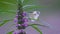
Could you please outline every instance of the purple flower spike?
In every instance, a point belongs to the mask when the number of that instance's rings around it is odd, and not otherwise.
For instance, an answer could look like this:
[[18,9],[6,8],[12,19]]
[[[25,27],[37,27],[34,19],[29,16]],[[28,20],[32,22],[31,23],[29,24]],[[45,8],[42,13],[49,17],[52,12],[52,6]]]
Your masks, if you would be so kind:
[[22,12],[24,13],[21,15],[26,16],[26,12]]

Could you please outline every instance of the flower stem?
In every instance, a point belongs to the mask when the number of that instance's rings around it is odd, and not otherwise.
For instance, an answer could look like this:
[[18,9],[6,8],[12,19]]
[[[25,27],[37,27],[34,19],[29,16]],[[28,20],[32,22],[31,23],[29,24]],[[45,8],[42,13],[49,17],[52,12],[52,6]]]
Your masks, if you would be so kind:
[[[24,16],[22,15],[23,13],[23,7],[22,9],[23,6],[21,0],[16,1],[18,2],[18,13],[17,11],[18,17],[18,23],[16,23],[20,25],[24,23],[22,20]],[[18,26],[18,30],[21,30],[25,27],[20,26]],[[26,34],[26,32],[24,31],[22,32],[18,33],[20,34]]]
[[[23,18],[22,13],[23,13],[22,4],[21,0],[18,0],[18,24],[22,24],[24,22],[21,22],[22,18]],[[20,29],[20,27],[17,28]]]

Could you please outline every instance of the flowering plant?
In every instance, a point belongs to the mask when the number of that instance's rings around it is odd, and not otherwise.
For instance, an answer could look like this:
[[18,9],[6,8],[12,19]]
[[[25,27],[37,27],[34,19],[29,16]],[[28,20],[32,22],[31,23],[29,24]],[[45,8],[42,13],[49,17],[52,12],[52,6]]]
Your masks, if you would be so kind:
[[[36,26],[38,26],[49,27],[41,24],[36,24],[32,22],[34,22],[38,20],[39,19],[40,11],[34,11],[31,13],[30,13],[26,11],[24,11],[26,7],[30,7],[32,9],[31,7],[36,8],[34,7],[38,8],[36,7],[41,8],[39,6],[33,5],[25,5],[24,7],[23,3],[24,5],[24,1],[29,1],[27,0],[17,0],[16,7],[17,5],[17,10],[15,10],[17,12],[10,12],[17,15],[16,16],[14,19],[15,24],[13,25],[16,25],[17,29],[13,31],[8,32],[7,34],[26,34],[26,31],[23,30],[25,29],[30,26],[31,26],[35,29],[41,34],[42,34],[42,31]],[[0,24],[0,27],[9,21],[14,20],[12,19],[10,20],[4,20],[3,23]],[[28,24],[28,23],[30,20],[33,24]],[[4,3],[10,4],[12,3],[5,2]],[[9,11],[13,11],[14,10],[9,10]],[[12,5],[14,5],[13,3]],[[5,9],[5,11],[6,11],[6,10]]]

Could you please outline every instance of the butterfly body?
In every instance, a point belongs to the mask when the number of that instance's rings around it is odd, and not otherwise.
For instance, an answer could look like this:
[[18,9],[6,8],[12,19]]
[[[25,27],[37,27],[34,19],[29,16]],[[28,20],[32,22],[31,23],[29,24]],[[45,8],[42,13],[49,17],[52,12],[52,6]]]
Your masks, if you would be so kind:
[[28,13],[28,18],[33,22],[37,20],[38,20],[38,18],[40,14],[40,12],[38,11],[34,11],[30,13]]

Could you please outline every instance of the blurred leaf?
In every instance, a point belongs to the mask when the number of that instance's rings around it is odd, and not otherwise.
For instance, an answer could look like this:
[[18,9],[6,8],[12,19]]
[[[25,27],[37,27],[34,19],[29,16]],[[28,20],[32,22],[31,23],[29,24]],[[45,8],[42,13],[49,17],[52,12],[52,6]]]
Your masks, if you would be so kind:
[[16,2],[17,4],[16,0],[12,1],[14,0],[0,0],[0,10],[9,10],[7,9],[15,10],[17,7],[17,5]]
[[0,2],[6,2],[14,4],[16,4],[17,0],[0,0]]
[[21,0],[22,4],[24,1],[25,0]]
[[[17,8],[17,3],[16,5],[17,1],[15,0],[0,0],[0,13],[3,12],[8,12],[8,13],[16,12]],[[5,15],[7,14],[2,13]],[[2,15],[3,16],[1,13],[0,16]],[[12,10],[13,10],[13,11],[12,12]],[[13,14],[14,14],[15,13],[13,13]]]
[[29,0],[24,0],[23,5],[25,4],[26,5],[28,1],[29,3]]
[[36,25],[32,25],[32,27],[36,30],[41,34],[42,34],[42,32]]
[[16,14],[16,11],[14,10],[4,10],[6,11],[1,10],[0,13],[7,13]]
[[35,1],[37,0],[24,0],[23,5],[33,4],[34,2],[37,3]]
[[[16,15],[17,7],[17,0],[0,0],[0,16],[3,20],[6,19],[11,19],[13,17],[14,17],[15,13]],[[12,17],[11,17],[11,16],[12,16]]]
[[11,31],[6,34],[12,34],[14,32],[12,31]]
[[24,8],[34,6],[36,5],[26,5],[24,6],[22,7]]
[[4,1],[0,1],[2,3],[9,5],[17,5],[9,2]]
[[27,26],[33,26],[33,25],[45,27],[49,27],[48,26],[40,24],[30,24]]
[[23,9],[26,11],[35,9],[46,8],[46,6],[42,6],[36,5],[26,5],[22,7],[24,8]]
[[9,22],[10,21],[12,20],[4,20],[3,23],[0,24],[0,27]]

